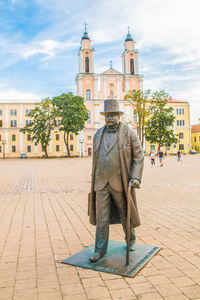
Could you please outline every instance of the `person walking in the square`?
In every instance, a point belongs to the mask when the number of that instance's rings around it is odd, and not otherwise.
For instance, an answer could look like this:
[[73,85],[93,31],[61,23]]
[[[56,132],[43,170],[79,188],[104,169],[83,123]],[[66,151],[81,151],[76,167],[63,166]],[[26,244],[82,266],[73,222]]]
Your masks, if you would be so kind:
[[151,165],[155,165],[155,157],[156,155],[154,150],[152,150],[150,155]]
[[159,161],[160,163],[160,167],[164,166],[163,165],[163,162],[164,154],[162,150],[161,151],[161,147],[158,152]]
[[180,154],[181,154],[180,150],[178,150],[177,155],[177,161],[180,161]]

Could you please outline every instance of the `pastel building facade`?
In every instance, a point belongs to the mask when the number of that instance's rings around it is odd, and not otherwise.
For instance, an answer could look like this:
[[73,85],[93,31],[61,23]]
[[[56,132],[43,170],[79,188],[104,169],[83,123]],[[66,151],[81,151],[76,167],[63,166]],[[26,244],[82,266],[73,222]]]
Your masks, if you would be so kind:
[[124,112],[124,116],[122,117],[122,121],[132,124],[137,116],[134,116],[134,111],[130,103],[123,101],[124,97],[129,90],[137,90],[143,88],[143,76],[139,74],[139,70],[138,51],[135,47],[135,43],[130,33],[128,32],[124,45],[124,49],[122,53],[122,73],[114,69],[111,64],[109,69],[100,74],[95,73],[95,64],[94,49],[92,48],[91,41],[85,29],[85,31],[81,41],[81,44],[78,55],[79,61],[79,72],[76,77],[76,81],[77,95],[84,97],[86,106],[88,110],[89,118],[85,125],[85,129],[79,134],[77,142],[78,148],[78,152],[83,156],[88,156],[92,155],[93,136],[97,129],[104,125],[104,118],[99,113],[104,110],[104,99],[115,99],[119,101],[120,109]]
[[[182,151],[186,154],[188,154],[191,149],[191,136],[190,115],[190,107],[188,102],[180,100],[174,99],[171,97],[169,97],[168,103],[168,107],[169,106],[173,107],[174,113],[174,114],[176,118],[173,125],[174,134],[175,134],[178,140],[179,141],[175,144],[170,145],[172,146],[163,146],[162,149],[163,150],[170,154],[176,154],[178,150]],[[150,143],[146,141],[145,145],[145,149],[147,153],[149,153],[153,150],[157,152],[158,150],[158,145],[154,144],[150,144]]]
[[[35,107],[35,101],[32,103],[13,100],[14,101],[6,101],[0,103],[0,158],[6,157],[13,158],[20,157],[21,154],[25,154],[29,157],[42,157],[44,154],[41,144],[36,145],[35,141],[31,141],[31,137],[28,133],[24,134],[19,130],[32,120],[26,115]],[[58,126],[52,131],[51,136],[51,140],[48,148],[48,152],[49,156],[54,156],[58,157],[63,156],[67,154],[66,145],[65,147],[63,132],[59,131],[59,121]],[[72,155],[77,155],[77,139],[74,135],[70,135],[70,148]]]
[[194,124],[196,125],[192,125],[191,136],[192,134],[192,149],[196,150],[199,154],[200,152],[200,124]]

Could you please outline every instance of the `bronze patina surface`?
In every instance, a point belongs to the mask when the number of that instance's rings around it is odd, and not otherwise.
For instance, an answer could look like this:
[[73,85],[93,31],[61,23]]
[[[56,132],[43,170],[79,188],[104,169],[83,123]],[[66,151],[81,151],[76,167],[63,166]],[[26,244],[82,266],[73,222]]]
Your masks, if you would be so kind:
[[140,225],[140,220],[137,205],[135,189],[139,189],[142,177],[144,156],[143,151],[136,133],[125,123],[120,122],[120,116],[124,113],[120,111],[119,101],[112,99],[104,100],[104,112],[101,113],[105,116],[105,126],[101,127],[95,134],[93,140],[93,163],[92,170],[91,191],[88,198],[88,211],[90,223],[96,226],[96,236],[94,253],[89,259],[94,263],[100,260],[106,255],[109,236],[109,225],[121,223],[125,234],[125,239],[127,243],[126,251],[127,255],[126,264],[129,265],[129,251],[133,250],[136,241],[135,228]]
[[160,248],[154,246],[135,244],[135,252],[130,252],[129,261],[129,266],[126,265],[126,243],[117,241],[109,241],[108,245],[107,254],[101,259],[95,263],[90,263],[90,257],[94,252],[95,245],[92,245],[82,250],[74,255],[63,261],[64,264],[72,265],[103,272],[110,273],[127,277],[134,277],[148,262],[151,258],[159,252]]

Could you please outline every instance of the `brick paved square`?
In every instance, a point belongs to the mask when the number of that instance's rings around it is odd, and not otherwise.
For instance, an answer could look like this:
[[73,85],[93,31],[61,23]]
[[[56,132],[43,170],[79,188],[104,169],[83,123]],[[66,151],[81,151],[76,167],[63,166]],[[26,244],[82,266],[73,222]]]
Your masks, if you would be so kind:
[[[44,160],[36,159],[25,160],[9,159],[1,160],[0,185],[0,300],[61,300],[109,299],[174,300],[199,299],[200,295],[200,204],[199,200],[200,188],[200,155],[187,155],[181,164],[176,161],[176,157],[167,157],[163,168],[150,166],[149,157],[145,157],[145,166],[142,187],[137,193],[138,203],[142,224],[136,231],[138,243],[161,246],[162,249],[135,278],[125,278],[118,276],[61,264],[60,261],[79,251],[94,242],[95,232],[95,227],[89,224],[87,213],[87,194],[90,190],[91,158],[55,159]],[[117,225],[110,228],[110,238],[123,241],[124,237],[121,225]]]

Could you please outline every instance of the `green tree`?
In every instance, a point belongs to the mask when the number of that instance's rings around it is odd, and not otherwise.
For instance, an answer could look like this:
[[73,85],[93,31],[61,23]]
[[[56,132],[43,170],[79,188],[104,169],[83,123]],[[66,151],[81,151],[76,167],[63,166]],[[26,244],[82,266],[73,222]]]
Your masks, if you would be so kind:
[[84,104],[84,98],[79,96],[75,96],[71,93],[66,94],[64,93],[59,96],[55,97],[54,96],[52,102],[55,108],[56,112],[56,116],[61,119],[61,124],[59,130],[64,132],[64,140],[67,150],[68,155],[70,156],[69,141],[69,137],[70,133],[72,133],[76,135],[84,128],[85,123],[88,118],[88,113],[85,105]]
[[47,159],[48,155],[47,148],[51,139],[51,132],[54,128],[56,124],[55,123],[55,110],[50,99],[46,98],[41,101],[41,103],[37,104],[36,105],[34,109],[27,115],[32,118],[31,122],[24,127],[25,128],[20,129],[21,132],[30,134],[31,136],[31,140],[35,142],[37,144],[36,145],[40,143],[42,146],[42,148],[45,153],[45,156]]
[[130,102],[134,109],[134,113],[137,114],[138,121],[137,122],[137,133],[139,137],[139,139],[143,147],[144,139],[144,130],[147,120],[147,118],[149,114],[147,108],[147,104],[150,93],[150,90],[143,91],[141,90],[131,90],[127,92],[129,93],[125,95],[124,100],[128,100]]
[[174,113],[172,107],[167,107],[169,96],[168,94],[163,91],[157,91],[152,94],[151,98],[150,107],[151,116],[149,120],[147,122],[145,132],[145,139],[151,143],[158,144],[159,148],[159,149],[163,146],[169,146],[174,143],[177,143],[178,139],[176,138],[172,127],[175,119]]

